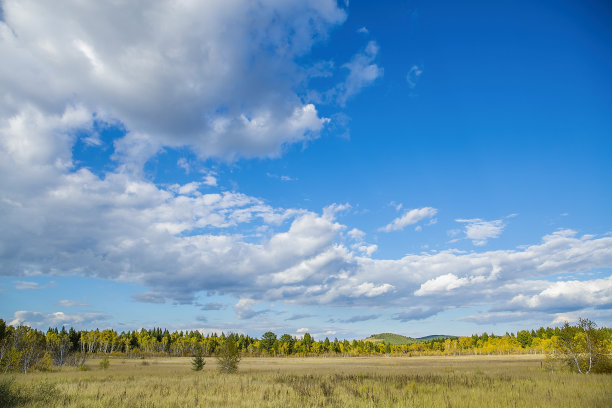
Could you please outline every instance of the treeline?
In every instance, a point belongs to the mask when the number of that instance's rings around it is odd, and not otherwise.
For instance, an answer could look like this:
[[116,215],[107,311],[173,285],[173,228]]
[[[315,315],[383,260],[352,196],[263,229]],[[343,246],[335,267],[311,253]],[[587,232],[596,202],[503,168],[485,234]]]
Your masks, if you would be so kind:
[[[240,334],[212,334],[204,335],[197,331],[178,331],[170,332],[166,329],[156,328],[150,330],[130,331],[118,333],[113,330],[82,330],[49,328],[46,333],[26,326],[13,327],[0,318],[0,368],[1,372],[14,371],[27,371],[31,369],[47,370],[65,365],[81,366],[91,355],[120,356],[130,358],[161,356],[192,356],[199,353],[206,357],[215,356],[227,338],[232,339],[242,356],[352,356],[397,355],[419,356],[430,355],[504,354],[549,353],[558,346],[558,339],[563,337],[563,329],[547,327],[529,331],[525,330],[500,336],[484,333],[480,335],[442,339],[406,345],[394,345],[361,340],[350,341],[326,338],[322,341],[317,341],[307,332],[300,338],[285,334],[279,337],[274,332],[267,332],[260,339]],[[612,329],[597,329],[607,351],[612,349]]]

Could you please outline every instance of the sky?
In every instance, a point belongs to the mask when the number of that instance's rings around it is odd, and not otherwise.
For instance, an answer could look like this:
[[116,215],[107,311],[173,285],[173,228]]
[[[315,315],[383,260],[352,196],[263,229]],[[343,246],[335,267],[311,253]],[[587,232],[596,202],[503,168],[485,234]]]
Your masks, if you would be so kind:
[[0,6],[0,316],[13,326],[133,329],[162,327],[172,330],[233,331],[257,337],[267,331],[351,340],[386,331],[416,337],[434,334],[503,333],[589,318],[602,326],[612,326],[612,33],[612,8],[607,1],[411,1],[261,0],[108,2],[3,0]]

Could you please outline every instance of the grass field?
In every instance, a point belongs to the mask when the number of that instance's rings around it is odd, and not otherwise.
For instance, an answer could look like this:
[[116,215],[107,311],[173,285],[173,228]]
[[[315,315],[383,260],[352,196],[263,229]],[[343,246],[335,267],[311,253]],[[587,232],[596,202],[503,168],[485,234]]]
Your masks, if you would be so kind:
[[88,372],[66,367],[61,371],[13,376],[12,390],[19,390],[22,405],[31,407],[329,407],[612,407],[612,375],[582,375],[556,371],[552,373],[541,368],[541,357],[525,356],[464,356],[460,357],[428,357],[298,358],[244,358],[238,374],[226,375],[217,373],[215,359],[207,359],[203,372],[193,372],[190,358],[159,358],[147,360],[133,360],[111,359],[109,369],[99,369],[99,360],[88,360]]

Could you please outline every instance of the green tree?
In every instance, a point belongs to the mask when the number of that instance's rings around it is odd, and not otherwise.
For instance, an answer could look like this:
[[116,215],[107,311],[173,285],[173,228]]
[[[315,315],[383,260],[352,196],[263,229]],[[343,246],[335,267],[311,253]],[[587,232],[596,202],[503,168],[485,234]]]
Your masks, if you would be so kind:
[[269,332],[264,333],[262,337],[261,344],[265,351],[271,354],[274,352],[277,339],[277,335],[271,331],[267,331]]
[[288,334],[284,334],[280,337],[279,341],[283,347],[283,351],[287,354],[289,354],[293,353],[293,346],[295,341],[293,337]]
[[219,347],[217,350],[217,358],[218,368],[220,372],[225,373],[234,373],[238,371],[238,365],[241,359],[240,351],[237,346],[233,335],[230,334]]
[[201,371],[203,368],[205,364],[203,357],[202,349],[198,348],[192,360],[192,369],[195,371]]
[[385,345],[384,350],[385,354],[390,354],[391,352],[391,344],[389,343],[385,343]]
[[516,337],[518,341],[524,349],[525,348],[530,347],[532,343],[532,336],[530,332],[526,330],[522,330],[518,332]]
[[303,345],[306,352],[309,352],[314,341],[312,337],[309,333],[305,333],[302,340]]

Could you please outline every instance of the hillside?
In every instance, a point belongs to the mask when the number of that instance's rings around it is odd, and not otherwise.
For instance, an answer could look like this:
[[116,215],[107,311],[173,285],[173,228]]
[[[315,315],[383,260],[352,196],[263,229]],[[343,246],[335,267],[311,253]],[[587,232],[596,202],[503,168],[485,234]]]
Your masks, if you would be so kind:
[[363,340],[366,341],[370,341],[376,343],[382,343],[380,342],[388,343],[394,345],[421,343],[430,341],[434,340],[450,338],[456,338],[456,336],[446,335],[431,335],[419,338],[414,338],[392,333],[381,333],[379,334],[374,334]]
[[448,338],[452,339],[456,339],[457,337],[458,336],[446,335],[428,335],[430,336],[421,337],[416,339],[422,342],[426,342],[434,340],[446,339]]

